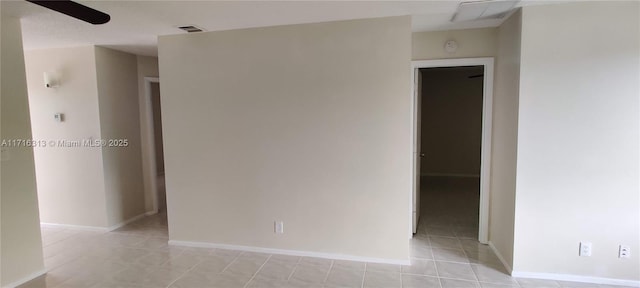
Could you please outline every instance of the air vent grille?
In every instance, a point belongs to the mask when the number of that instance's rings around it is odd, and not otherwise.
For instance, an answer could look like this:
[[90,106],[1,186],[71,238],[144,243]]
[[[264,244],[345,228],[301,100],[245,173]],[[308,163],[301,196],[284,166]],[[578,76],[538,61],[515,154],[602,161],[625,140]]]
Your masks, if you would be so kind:
[[189,33],[200,32],[204,31],[204,30],[196,26],[192,25],[187,25],[183,26],[179,26],[178,28],[185,31]]
[[453,22],[471,21],[475,20],[490,19],[501,19],[511,12],[518,2],[519,1],[512,1],[509,0],[505,1],[483,1],[465,2],[461,3],[451,20]]

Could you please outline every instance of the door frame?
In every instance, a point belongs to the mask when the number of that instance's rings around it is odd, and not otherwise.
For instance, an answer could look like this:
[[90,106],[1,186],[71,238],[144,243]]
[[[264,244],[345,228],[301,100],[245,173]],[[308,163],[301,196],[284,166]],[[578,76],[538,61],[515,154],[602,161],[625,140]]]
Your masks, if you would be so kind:
[[[483,57],[481,58],[468,58],[425,60],[411,61],[412,86],[411,90],[413,117],[412,125],[413,133],[413,152],[417,151],[418,135],[418,109],[417,105],[420,95],[417,94],[419,69],[424,68],[454,67],[467,66],[484,66],[483,91],[482,143],[481,148],[480,187],[479,220],[479,224],[478,239],[480,243],[488,244],[489,218],[490,186],[491,161],[492,119],[493,97],[494,69],[494,57]],[[416,196],[419,191],[416,191],[416,177],[420,177],[416,161],[420,158],[413,157],[413,177],[414,181],[411,202],[410,220],[413,225],[414,218],[413,215],[415,205],[420,203],[415,203]]]
[[142,149],[143,169],[143,177],[145,181],[144,186],[149,187],[146,196],[145,194],[146,201],[151,202],[151,210],[147,212],[147,215],[158,213],[159,206],[157,176],[157,170],[154,127],[153,111],[151,87],[152,83],[160,83],[159,77],[144,77],[144,99],[142,99],[142,106],[141,121],[141,130],[142,136],[141,138],[142,146],[147,149]]

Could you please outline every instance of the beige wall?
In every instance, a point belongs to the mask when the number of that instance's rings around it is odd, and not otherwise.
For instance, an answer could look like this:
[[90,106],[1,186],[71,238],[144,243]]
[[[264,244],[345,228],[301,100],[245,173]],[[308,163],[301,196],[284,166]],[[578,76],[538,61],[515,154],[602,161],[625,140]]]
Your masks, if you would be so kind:
[[[101,139],[107,143],[113,139],[127,139],[128,147],[73,147],[69,148],[48,146],[35,148],[35,158],[41,216],[40,222],[100,228],[109,228],[146,212],[142,177],[139,122],[137,56],[101,47],[88,46],[80,47],[35,50],[26,52],[27,75],[34,140],[68,140]],[[46,88],[43,83],[43,72],[57,72],[61,81],[57,88]],[[64,122],[56,122],[53,117],[55,113],[64,113]]]
[[[1,260],[0,285],[4,286],[17,281],[26,280],[36,275],[44,272],[42,246],[39,223],[33,148],[17,148],[3,147],[2,151],[0,196],[1,200],[1,224],[2,230],[0,251],[2,251]],[[20,24],[19,20],[2,16],[0,26],[2,43],[0,51],[1,77],[1,135],[2,140],[17,139],[31,139],[31,132],[25,73]]]
[[498,52],[496,60],[493,103],[492,151],[491,168],[491,176],[489,240],[509,267],[513,267],[513,257],[514,233],[516,160],[517,149],[518,121],[519,76],[520,64],[521,12],[517,11],[498,28]]
[[[640,280],[640,238],[639,131],[640,59],[639,2],[589,2],[524,8],[523,19],[519,117],[515,245],[514,270],[522,272],[551,273],[635,280]],[[593,242],[593,257],[579,257],[577,253],[579,241]],[[617,259],[619,243],[631,246],[632,259]]]
[[[159,47],[169,224],[170,239],[329,253],[405,261],[409,259],[409,249],[412,142],[410,80],[411,37],[409,17],[388,18],[201,33],[159,37]],[[284,234],[273,234],[274,219],[284,221]]]
[[[96,71],[95,50],[93,46],[26,51],[25,56],[31,121],[34,139],[45,140],[68,140],[97,139],[101,138]],[[102,149],[98,147],[78,147],[69,148],[48,146],[34,148],[41,222],[84,226],[107,227]],[[43,82],[43,72],[57,72],[60,77],[58,88],[46,88]],[[64,122],[55,122],[54,113],[64,113]]]
[[483,99],[483,77],[469,78],[471,76],[483,74],[483,66],[472,68],[445,68],[421,69],[422,81],[422,114],[421,153],[426,154],[421,159],[421,175],[464,176],[480,176],[480,171]]
[[155,155],[149,154],[148,147],[154,146],[153,139],[146,128],[149,124],[148,122],[149,116],[145,105],[146,101],[145,90],[145,77],[158,77],[159,73],[158,68],[158,58],[154,57],[138,56],[137,57],[138,89],[139,101],[140,124],[141,130],[141,143],[142,163],[145,197],[145,210],[151,213],[154,209],[152,190],[152,184],[155,180],[155,176],[149,165],[149,157],[153,157]]
[[133,217],[146,213],[142,172],[139,116],[137,60],[135,55],[101,47],[95,48],[101,133],[103,139],[108,141],[114,139],[126,139],[129,144],[125,147],[106,147],[102,148],[107,210],[107,217],[109,226],[115,225]]
[[[412,34],[412,60],[423,60],[453,58],[488,57],[495,57],[497,52],[497,28],[483,28],[481,29],[473,29],[425,32],[417,32]],[[458,44],[458,50],[454,53],[447,53],[444,49],[444,43],[449,40],[455,40]]]

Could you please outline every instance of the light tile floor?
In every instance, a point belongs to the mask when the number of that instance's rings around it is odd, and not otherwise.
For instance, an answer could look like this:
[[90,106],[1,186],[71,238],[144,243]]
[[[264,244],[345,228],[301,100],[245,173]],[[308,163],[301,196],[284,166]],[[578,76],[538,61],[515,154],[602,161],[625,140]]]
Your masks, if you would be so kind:
[[147,217],[111,233],[101,233],[55,228],[42,227],[45,261],[48,273],[21,286],[21,288],[40,287],[100,287],[111,288],[130,287],[134,288],[169,287],[175,288],[236,287],[379,287],[387,288],[412,287],[432,288],[467,287],[497,288],[502,287],[542,288],[547,287],[610,287],[588,284],[526,279],[515,279],[507,275],[501,263],[488,247],[477,242],[477,214],[478,206],[477,179],[426,178],[424,184],[422,212],[419,231],[411,243],[412,265],[408,266],[355,262],[216,249],[192,248],[168,246],[167,221],[164,214]]

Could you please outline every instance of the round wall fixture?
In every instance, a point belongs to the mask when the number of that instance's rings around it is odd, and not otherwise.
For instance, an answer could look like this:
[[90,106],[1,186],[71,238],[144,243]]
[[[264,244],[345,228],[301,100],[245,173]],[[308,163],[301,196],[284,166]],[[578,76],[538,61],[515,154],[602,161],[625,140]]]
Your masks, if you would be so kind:
[[456,52],[458,47],[458,43],[454,40],[449,40],[445,42],[444,49],[447,53],[454,53]]

